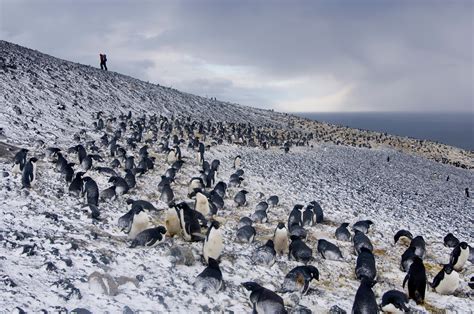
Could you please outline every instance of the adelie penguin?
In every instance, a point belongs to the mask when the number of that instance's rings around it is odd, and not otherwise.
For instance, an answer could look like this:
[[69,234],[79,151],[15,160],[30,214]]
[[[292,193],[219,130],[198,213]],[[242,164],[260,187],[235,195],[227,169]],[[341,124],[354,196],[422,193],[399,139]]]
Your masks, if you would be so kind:
[[275,314],[286,314],[287,312],[284,306],[284,303],[282,298],[274,292],[266,288],[265,288],[254,282],[246,282],[242,284],[246,290],[251,291],[250,297],[250,301],[252,304],[254,313]]
[[349,223],[342,223],[336,230],[335,232],[335,236],[337,240],[347,242],[351,240],[351,235],[348,229],[347,228],[349,225]]
[[238,242],[243,243],[252,243],[255,237],[256,233],[256,231],[254,227],[250,225],[244,225],[237,230],[236,238]]
[[453,294],[459,285],[459,275],[453,268],[452,264],[443,265],[443,269],[436,275],[431,284],[431,286],[436,292],[440,294],[447,295]]
[[137,234],[135,238],[133,240],[130,247],[133,248],[139,246],[145,246],[150,247],[162,242],[165,238],[165,234],[167,231],[165,227],[161,226],[160,226],[158,227],[157,227],[146,229]]
[[133,206],[131,210],[121,217],[119,218],[118,223],[119,227],[127,234],[129,239],[134,239],[141,232],[149,228],[150,220],[148,216],[141,206],[137,205]]
[[397,290],[390,290],[383,294],[382,299],[381,305],[380,307],[383,312],[388,313],[405,313],[410,311],[408,306],[409,301],[405,293]]
[[216,221],[212,221],[210,227],[209,227],[204,241],[203,248],[203,256],[206,262],[207,263],[210,258],[215,259],[213,260],[218,260],[223,250],[223,244],[222,229],[220,228],[220,224]]
[[288,254],[289,250],[289,244],[288,231],[284,224],[285,223],[279,222],[274,232],[273,240],[274,244],[274,247],[277,254],[282,255]]
[[279,203],[279,197],[277,195],[273,195],[271,196],[267,199],[267,203],[271,206],[274,207],[278,205]]
[[14,159],[14,163],[12,169],[12,173],[15,174],[22,172],[27,161],[26,161],[28,150],[23,148],[15,154]]
[[343,257],[341,252],[339,248],[334,244],[326,240],[322,239],[320,239],[319,241],[318,239],[318,244],[317,249],[318,251],[324,259],[342,261]]
[[241,165],[241,157],[242,156],[238,155],[234,158],[233,167],[235,169],[239,169]]
[[306,264],[313,258],[312,255],[312,249],[305,244],[300,238],[295,236],[291,236],[291,243],[289,247],[289,260],[293,259],[297,261],[299,261],[305,264]]
[[444,238],[444,244],[446,247],[450,247],[452,248],[457,246],[460,242],[452,233],[448,233]]
[[414,247],[415,249],[415,255],[416,255],[422,259],[424,258],[426,250],[426,244],[423,237],[422,236],[418,236],[414,238],[413,238],[410,243],[410,247]]
[[454,248],[450,256],[450,263],[453,267],[453,269],[457,271],[461,271],[469,257],[470,252],[468,244],[465,242],[461,242]]
[[247,202],[246,199],[246,194],[248,194],[248,191],[244,190],[241,190],[236,194],[234,198],[234,202],[236,203],[237,207],[244,206],[245,206]]
[[129,187],[127,183],[122,177],[116,176],[111,176],[108,182],[113,184],[116,188],[115,191],[118,196],[128,193],[129,189]]
[[84,177],[83,180],[84,185],[83,192],[83,196],[85,196],[85,200],[86,204],[91,204],[97,206],[98,206],[99,194],[99,190],[97,184],[93,179],[89,177]]
[[252,260],[255,264],[259,264],[268,266],[272,266],[275,262],[276,251],[275,250],[273,240],[268,240],[264,245],[257,248],[252,255]]
[[374,223],[370,220],[360,220],[362,221],[358,221],[352,226],[353,231],[355,231],[357,230],[366,234],[368,233],[370,226]]
[[376,276],[376,269],[375,258],[372,252],[366,248],[362,248],[360,253],[357,258],[355,271],[357,279],[362,280],[363,278],[367,279],[371,281],[375,280]]
[[294,268],[285,276],[281,291],[285,293],[290,292],[298,292],[302,294],[302,295],[306,294],[309,289],[310,282],[314,279],[319,281],[319,272],[317,268],[311,265],[307,265],[303,266],[298,266]]
[[396,244],[399,240],[400,239],[405,239],[411,241],[413,238],[413,236],[410,231],[402,229],[401,228],[394,236],[394,243]]
[[69,186],[69,194],[74,196],[78,197],[81,195],[83,188],[83,181],[82,176],[86,173],[82,172],[78,172],[73,180]]
[[302,227],[303,227],[303,220],[304,210],[304,206],[300,204],[296,204],[290,213],[288,220],[288,226],[292,226],[292,225],[296,224]]
[[179,235],[181,232],[180,220],[178,211],[175,206],[172,202],[169,206],[166,213],[165,224],[167,231],[167,235],[171,237],[175,235]]
[[369,238],[362,232],[358,230],[355,230],[355,233],[352,240],[354,245],[354,250],[356,254],[356,255],[360,254],[362,248],[365,248],[371,251],[373,251],[373,246]]
[[379,309],[376,300],[375,295],[372,289],[376,282],[370,280],[366,278],[363,278],[357,291],[355,297],[352,309],[353,314],[379,313]]
[[192,210],[184,201],[176,205],[176,207],[178,210],[180,222],[180,225],[184,239],[187,241],[199,241],[203,239],[201,232],[201,226],[197,215],[199,212]]
[[36,180],[37,165],[36,164],[38,160],[36,160],[38,159],[34,157],[29,159],[29,160],[25,165],[22,172],[22,189],[25,188],[31,188],[34,184]]
[[210,257],[208,261],[208,265],[197,277],[194,283],[194,288],[198,291],[202,293],[213,293],[217,292],[221,289],[223,284],[223,280],[222,273],[219,267],[218,261]]
[[407,274],[403,282],[403,289],[408,281],[408,286],[409,298],[414,300],[418,304],[424,302],[427,282],[426,272],[425,267],[421,258],[417,256],[414,256],[413,261]]

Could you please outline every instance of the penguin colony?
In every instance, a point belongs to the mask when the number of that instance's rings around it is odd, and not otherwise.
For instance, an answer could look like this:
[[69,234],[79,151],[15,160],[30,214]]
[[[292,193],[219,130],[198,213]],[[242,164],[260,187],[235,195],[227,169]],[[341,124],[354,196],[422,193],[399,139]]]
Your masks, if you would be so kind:
[[[253,263],[272,267],[278,259],[297,261],[300,265],[290,270],[281,281],[281,288],[275,292],[266,288],[255,273],[255,281],[242,282],[242,289],[248,291],[249,308],[258,313],[285,313],[292,310],[284,301],[285,294],[298,293],[302,298],[310,297],[311,288],[324,276],[314,264],[314,246],[324,260],[339,262],[346,261],[339,247],[328,239],[318,239],[312,244],[307,229],[325,223],[323,208],[317,201],[309,200],[307,204],[295,204],[286,221],[269,220],[273,209],[281,203],[277,195],[257,195],[259,200],[252,215],[241,217],[234,235],[223,234],[222,227],[228,210],[238,214],[239,207],[250,206],[247,195],[252,192],[241,188],[246,175],[241,166],[246,163],[239,154],[232,160],[207,160],[206,151],[225,142],[267,149],[271,146],[281,147],[287,154],[293,145],[308,145],[311,135],[294,132],[268,133],[251,125],[192,121],[190,117],[182,118],[156,116],[133,118],[131,113],[114,117],[98,112],[91,133],[99,134],[98,140],[79,143],[69,148],[48,147],[44,153],[45,159],[51,168],[61,174],[70,196],[80,200],[92,219],[100,221],[109,204],[113,202],[125,204],[124,211],[116,226],[126,234],[129,248],[150,247],[175,239],[202,244],[202,271],[194,280],[195,289],[204,293],[217,293],[225,288],[225,276],[218,265],[225,257],[225,236],[244,245],[254,242],[258,232],[256,226],[271,221],[274,229],[273,237],[256,248],[251,257]],[[407,274],[399,290],[387,290],[378,301],[372,289],[377,283],[376,249],[369,238],[374,224],[371,220],[359,220],[351,226],[343,221],[334,230],[334,239],[347,242],[352,241],[355,255],[354,275],[360,282],[353,303],[352,313],[407,312],[412,302],[423,304],[427,287],[440,294],[455,294],[461,280],[469,280],[460,276],[470,255],[468,244],[449,234],[443,239],[445,246],[453,248],[449,261],[429,283],[423,260],[429,249],[422,236],[413,237],[409,230],[400,230],[394,236],[395,245],[410,244],[400,258],[400,269]],[[167,204],[168,208],[156,208],[152,200],[138,200],[131,197],[143,177],[154,170],[158,162],[167,164],[168,168],[156,183],[159,200]],[[21,175],[21,189],[36,189],[38,157],[28,158],[29,150],[22,149],[14,156],[12,173]],[[215,180],[223,162],[232,164],[234,172],[226,182]],[[197,174],[190,178],[180,178],[180,171],[184,164],[192,164]],[[178,181],[186,180],[188,196],[182,200],[176,197]],[[106,176],[109,186],[101,190],[93,177]],[[164,224],[157,224],[150,217],[160,215]]]

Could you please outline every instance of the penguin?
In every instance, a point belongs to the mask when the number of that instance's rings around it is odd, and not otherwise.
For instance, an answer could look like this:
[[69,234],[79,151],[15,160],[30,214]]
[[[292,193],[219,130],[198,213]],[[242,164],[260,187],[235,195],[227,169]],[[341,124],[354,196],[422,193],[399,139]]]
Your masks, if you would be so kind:
[[297,261],[304,262],[302,263],[307,264],[312,258],[312,249],[305,244],[302,240],[302,239],[296,236],[291,236],[291,243],[289,246],[289,260],[293,259]]
[[311,207],[312,205],[312,210],[314,214],[315,219],[315,223],[322,223],[324,219],[323,211],[321,206],[320,205],[317,201],[311,201],[310,204]]
[[28,150],[23,148],[22,148],[15,154],[14,159],[14,163],[12,169],[12,173],[16,175],[17,174],[23,171],[24,167],[25,166],[27,161],[26,161]]
[[308,205],[304,211],[302,220],[303,226],[312,226],[316,224],[316,218],[313,211],[313,207],[310,205]]
[[367,248],[368,250],[373,251],[373,246],[370,240],[365,234],[365,233],[360,231],[356,229],[352,241],[353,239],[354,248],[356,255],[358,255],[363,247]]
[[162,191],[160,196],[160,200],[166,203],[166,204],[170,204],[174,199],[174,193],[169,184],[167,184],[163,186]]
[[130,190],[136,186],[136,180],[135,176],[132,171],[133,170],[127,169],[125,170],[126,174],[124,178],[124,179],[127,184]]
[[304,209],[303,205],[298,204],[294,206],[294,207],[290,213],[288,220],[288,226],[292,226],[292,225],[296,224],[302,227],[303,227],[303,217]]
[[239,169],[241,165],[241,157],[242,156],[238,155],[234,158],[233,167],[233,169]]
[[244,179],[245,178],[239,177],[233,177],[235,178],[231,178],[228,185],[230,187],[240,187],[241,183]]
[[310,265],[303,266],[298,266],[292,269],[285,277],[282,286],[281,290],[285,293],[292,292],[298,292],[305,295],[309,289],[310,282],[314,279],[319,281],[319,273],[318,269],[314,266]]
[[410,231],[402,229],[397,232],[394,237],[394,243],[396,244],[400,238],[404,237],[405,238],[409,239],[411,241],[413,238],[413,236]]
[[257,210],[251,215],[251,219],[255,222],[260,223],[264,223],[268,222],[268,219],[266,210]]
[[92,159],[91,155],[86,155],[82,161],[80,165],[82,171],[86,172],[92,168]]
[[436,275],[431,284],[431,286],[436,292],[440,294],[447,295],[453,294],[459,285],[459,275],[453,268],[452,264],[446,264],[440,272]]
[[226,192],[227,188],[227,184],[225,182],[221,181],[215,185],[215,186],[213,190],[214,191],[222,198],[224,199],[225,197]]
[[129,189],[129,187],[127,183],[122,177],[118,176],[113,176],[109,178],[108,182],[113,184],[116,188],[115,191],[118,196],[128,193]]
[[426,273],[425,267],[422,260],[419,256],[414,256],[413,261],[407,274],[403,282],[403,288],[405,288],[405,285],[408,281],[409,298],[414,300],[418,305],[424,301],[427,282]]
[[382,299],[381,306],[381,310],[386,313],[404,313],[409,312],[408,301],[406,294],[400,291],[396,290],[389,290],[383,294]]
[[274,232],[273,240],[276,253],[280,255],[288,254],[289,250],[289,246],[288,231],[283,222],[279,222]]
[[355,297],[352,309],[352,313],[355,314],[375,313],[379,313],[379,309],[376,300],[375,295],[372,289],[376,282],[370,280],[365,278],[363,278],[357,291]]
[[125,170],[130,170],[134,168],[135,168],[134,156],[130,156],[125,159]]
[[263,201],[259,202],[256,206],[256,211],[264,211],[266,212],[269,206],[267,202]]
[[98,206],[99,194],[99,190],[97,184],[92,178],[88,177],[84,177],[83,180],[84,186],[82,190],[82,195],[86,197],[85,198],[86,204],[91,204],[97,206]]
[[470,198],[469,188],[466,187],[465,190],[465,196],[468,198]]
[[218,260],[223,250],[223,242],[222,229],[220,228],[220,224],[216,221],[212,221],[210,226],[207,231],[206,237],[204,241],[203,248],[203,254],[204,260],[208,263],[209,258],[216,260]]
[[216,214],[216,212],[212,212],[211,209],[210,203],[208,197],[200,191],[196,191],[196,192],[192,194],[195,194],[195,202],[194,209],[202,214],[202,215],[207,216],[211,215]]
[[246,225],[244,226],[243,226],[237,230],[237,235],[236,237],[238,242],[245,243],[252,243],[255,237],[256,233],[256,231],[254,227],[250,225]]
[[72,182],[74,175],[74,171],[73,167],[74,165],[73,163],[69,163],[62,169],[61,173],[64,178],[66,182],[70,184]]
[[322,239],[320,239],[319,241],[318,239],[318,244],[317,249],[318,251],[324,259],[332,260],[336,260],[340,261],[344,259],[341,252],[339,248],[334,244],[326,240]]
[[154,205],[147,201],[141,200],[134,200],[130,198],[126,200],[127,205],[129,205],[130,209],[134,206],[132,205],[139,205],[143,207],[141,208],[151,211],[160,211],[163,209],[157,209]]
[[374,223],[370,220],[360,220],[362,221],[358,221],[352,226],[353,231],[355,231],[357,230],[366,234],[368,233],[370,226]]
[[469,281],[468,286],[472,289],[474,289],[474,277],[473,275],[470,279],[470,283]]
[[222,197],[217,193],[214,190],[210,192],[210,200],[216,208],[218,212],[218,210],[222,210],[224,207],[224,201]]
[[133,240],[131,244],[130,248],[134,248],[138,246],[144,246],[151,247],[157,244],[162,242],[165,238],[165,236],[164,236],[167,231],[165,227],[161,226],[157,227],[146,229],[137,234],[136,236]]
[[454,248],[450,256],[450,263],[453,267],[453,269],[457,271],[461,271],[463,269],[464,265],[468,259],[470,253],[468,245],[466,242],[461,242]]
[[337,240],[347,242],[351,240],[351,235],[348,229],[347,228],[349,225],[349,223],[342,223],[336,230],[335,232],[335,236]]
[[69,186],[69,188],[68,190],[70,195],[72,195],[78,197],[81,195],[83,188],[83,181],[82,176],[86,173],[82,172],[78,172],[73,180]]
[[176,207],[178,209],[181,231],[182,229],[183,238],[187,241],[197,241],[202,240],[201,227],[198,218],[196,214],[197,212],[191,209],[187,203],[182,202],[176,205]]
[[219,267],[218,261],[209,256],[208,265],[197,277],[194,283],[194,288],[198,291],[202,293],[213,293],[217,292],[221,289],[223,284],[223,280],[222,273]]
[[452,248],[457,246],[460,242],[452,233],[448,233],[444,238],[443,240],[444,242],[444,246]]
[[149,225],[149,218],[141,206],[137,205],[132,207],[132,209],[124,215],[119,218],[118,223],[119,227],[126,233],[128,234],[128,238],[133,240],[138,234],[144,230],[148,229]]
[[278,295],[274,292],[266,288],[265,288],[254,282],[246,282],[242,284],[246,290],[251,291],[250,300],[253,306],[253,313],[280,314],[286,314],[287,312],[285,309],[283,299]]
[[297,223],[292,224],[294,225],[289,226],[290,237],[291,236],[296,236],[302,239],[306,239],[307,237],[307,233],[306,229],[305,229]]
[[108,188],[104,190],[100,193],[100,199],[101,201],[105,201],[112,200],[116,198],[116,194],[115,189],[117,188],[113,185]]
[[411,247],[415,247],[415,254],[422,259],[424,258],[426,250],[426,244],[423,237],[421,236],[417,236],[411,240],[410,245]]
[[248,191],[244,190],[240,190],[236,195],[235,194],[234,201],[237,205],[237,207],[244,206],[246,205],[246,194],[248,194]]
[[55,160],[53,159],[56,158],[57,154],[61,151],[61,149],[54,147],[48,147],[46,150],[45,155],[45,159],[49,161]]
[[267,199],[267,203],[271,206],[274,207],[278,205],[279,203],[279,197],[277,195],[273,195],[271,196]]
[[170,185],[172,183],[170,179],[164,176],[161,176],[161,180],[159,184],[158,185],[158,192],[162,193],[163,189],[165,185]]
[[355,271],[357,279],[362,280],[364,277],[370,281],[374,281],[376,277],[376,269],[375,258],[372,252],[366,248],[363,247],[357,258]]
[[252,226],[253,224],[253,220],[248,217],[242,217],[239,221],[238,228],[240,228],[247,225]]
[[192,177],[190,181],[188,187],[188,193],[190,194],[196,190],[204,190],[205,186],[203,179],[200,177]]
[[253,252],[252,256],[252,260],[255,264],[259,264],[264,265],[271,267],[275,262],[276,250],[275,252],[274,244],[273,240],[268,240],[265,244],[265,245],[259,247]]
[[29,160],[25,165],[22,172],[22,189],[25,188],[31,188],[34,184],[36,180],[36,171],[37,167],[36,163],[38,159],[34,157],[33,157],[29,159]]
[[165,220],[165,224],[167,231],[167,235],[171,237],[175,235],[179,235],[181,233],[181,229],[178,211],[177,210],[174,204],[171,204],[168,208],[166,214]]
[[63,157],[61,153],[57,153],[57,160],[52,162],[56,163],[55,170],[58,172],[62,172],[65,167],[69,164],[67,160]]
[[411,246],[406,249],[401,258],[400,269],[405,272],[408,272],[415,256],[416,256],[415,252],[416,248]]
[[168,168],[165,173],[164,175],[172,182],[174,182],[176,174],[176,170],[172,168]]

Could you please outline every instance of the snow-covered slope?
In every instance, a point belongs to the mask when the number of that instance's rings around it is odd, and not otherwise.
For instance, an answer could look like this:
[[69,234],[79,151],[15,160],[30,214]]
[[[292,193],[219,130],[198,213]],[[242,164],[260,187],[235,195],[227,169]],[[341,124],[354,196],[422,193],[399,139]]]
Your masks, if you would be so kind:
[[[403,291],[402,284],[405,274],[399,269],[400,257],[406,248],[406,243],[392,244],[395,231],[406,229],[425,238],[428,249],[424,261],[430,283],[453,250],[443,246],[443,237],[449,232],[473,246],[473,199],[465,197],[464,188],[473,189],[474,176],[473,171],[440,163],[393,149],[376,145],[381,138],[377,134],[328,126],[277,113],[217,102],[139,81],[125,76],[63,61],[5,42],[0,42],[1,53],[0,66],[0,121],[5,142],[30,149],[29,156],[38,156],[38,181],[32,189],[21,189],[21,180],[11,172],[13,153],[17,148],[0,143],[0,308],[8,312],[18,307],[28,312],[69,310],[83,308],[96,312],[148,311],[167,312],[223,312],[250,313],[249,292],[243,289],[241,282],[252,280],[280,293],[289,312],[308,309],[316,313],[327,313],[335,305],[350,313],[359,282],[354,273],[356,259],[352,243],[335,240],[334,231],[341,223],[369,219],[374,222],[368,235],[374,246],[378,276],[374,291],[379,304],[384,292],[394,288]],[[90,141],[95,140],[103,160],[93,166],[109,166],[112,159],[106,146],[101,146],[99,139],[105,131],[110,135],[118,129],[119,115],[131,110],[132,120],[124,119],[127,130],[117,142],[138,160],[138,150],[144,143],[133,149],[126,141],[133,135],[130,127],[142,113],[190,116],[194,119],[249,123],[261,126],[264,133],[301,136],[311,132],[320,135],[307,146],[292,146],[287,154],[278,145],[267,149],[239,145],[227,140],[216,146],[216,134],[206,137],[206,160],[220,159],[221,164],[215,181],[229,182],[235,156],[241,155],[244,173],[242,186],[229,188],[224,207],[214,219],[221,221],[224,238],[224,249],[220,265],[225,285],[221,292],[205,294],[194,291],[194,279],[205,267],[201,259],[202,242],[185,242],[179,235],[153,248],[130,248],[130,241],[118,228],[117,219],[127,212],[126,197],[99,203],[100,220],[93,220],[83,200],[67,194],[68,186],[53,164],[44,158],[45,147],[54,146],[61,148],[67,161],[77,163],[77,156],[66,149],[81,142],[92,153]],[[311,282],[311,288],[306,295],[279,292],[286,273],[299,263],[280,255],[272,267],[253,264],[252,253],[271,237],[278,221],[287,222],[289,213],[295,204],[305,204],[316,199],[324,209],[325,221],[308,228],[307,243],[313,250],[313,265],[319,269],[320,280]],[[470,261],[460,273],[460,286],[452,296],[442,296],[428,289],[424,305],[409,304],[413,311],[430,312],[445,310],[462,313],[474,309],[473,292],[468,283],[474,272]],[[157,186],[169,166],[165,154],[158,151],[161,136],[170,135],[160,129],[157,133],[158,142],[150,141],[150,156],[155,157],[155,169],[137,177],[137,185],[127,197],[151,201],[160,210],[168,207],[159,197]],[[252,214],[260,199],[258,192],[264,193],[264,198],[278,194],[281,204],[268,210],[268,222],[256,224],[256,241],[251,244],[235,243],[238,219]],[[201,167],[195,159],[196,150],[187,147],[187,142],[180,144],[185,163],[172,185],[176,201],[191,201],[187,194],[189,178],[200,174]],[[324,260],[317,251],[317,239],[326,239],[340,246],[343,261]],[[97,182],[101,194],[109,186],[108,177],[93,169],[86,173]],[[98,110],[105,112],[104,119],[115,117],[105,129],[97,130],[93,127]],[[247,205],[237,208],[232,197],[243,188],[249,191]],[[154,225],[165,225],[164,211],[148,211]],[[372,143],[373,149],[335,145],[331,139],[339,138],[341,143],[354,140],[354,145]],[[412,142],[386,136],[407,146]],[[177,257],[177,251],[186,253],[182,259]],[[114,168],[121,176],[124,168]],[[470,155],[463,151],[461,160]],[[97,282],[105,282],[105,290]],[[369,136],[375,140],[361,141]]]

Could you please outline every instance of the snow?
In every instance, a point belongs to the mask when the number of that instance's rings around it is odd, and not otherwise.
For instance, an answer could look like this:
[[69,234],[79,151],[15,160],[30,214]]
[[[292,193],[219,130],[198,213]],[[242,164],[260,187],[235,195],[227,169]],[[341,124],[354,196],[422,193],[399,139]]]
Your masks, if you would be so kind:
[[[212,295],[197,293],[193,287],[194,279],[205,267],[202,260],[202,242],[185,242],[182,237],[169,238],[153,248],[129,248],[131,241],[118,228],[117,219],[127,212],[126,196],[99,205],[101,221],[92,220],[82,200],[67,194],[67,186],[52,163],[43,159],[45,147],[58,146],[64,151],[77,143],[72,136],[86,130],[79,136],[82,144],[103,134],[92,130],[94,113],[100,110],[115,117],[132,109],[134,119],[145,112],[168,115],[181,113],[199,121],[248,122],[271,130],[307,132],[306,122],[289,127],[292,118],[283,114],[218,102],[149,84],[110,72],[105,72],[64,61],[1,42],[2,51],[8,51],[8,60],[16,60],[19,69],[1,73],[0,120],[5,142],[30,149],[29,156],[38,156],[38,182],[32,190],[22,190],[20,177],[11,174],[12,154],[7,145],[0,144],[0,294],[0,308],[10,312],[16,307],[29,311],[85,308],[94,312],[120,312],[127,307],[135,311],[182,312],[252,312],[248,293],[240,283],[254,280],[280,294],[289,310],[299,305],[318,313],[328,311],[334,304],[349,312],[359,285],[354,273],[356,257],[351,243],[336,240],[334,232],[341,223],[369,219],[374,222],[368,234],[375,248],[378,283],[373,287],[379,304],[384,292],[393,289],[401,290],[404,274],[399,268],[400,257],[407,245],[403,243],[393,244],[393,235],[400,229],[409,229],[414,236],[422,235],[427,243],[427,255],[424,260],[430,282],[448,260],[451,249],[443,247],[443,237],[449,232],[473,246],[473,198],[465,198],[464,187],[473,190],[474,175],[472,170],[458,168],[387,147],[365,148],[350,147],[315,141],[310,142],[311,146],[291,147],[289,154],[275,146],[267,150],[228,143],[211,145],[205,156],[207,160],[219,159],[221,163],[216,181],[229,181],[235,156],[240,155],[244,178],[242,187],[229,188],[224,207],[215,218],[221,222],[224,245],[220,266],[224,280],[224,289]],[[272,237],[279,220],[285,223],[294,204],[305,204],[317,200],[324,210],[325,222],[309,228],[307,243],[313,250],[314,264],[320,272],[320,281],[312,281],[307,295],[283,294],[278,292],[286,274],[300,263],[281,255],[271,267],[254,264],[251,258],[254,251]],[[412,309],[427,313],[442,309],[464,313],[474,309],[473,291],[466,285],[474,272],[474,266],[469,261],[460,273],[460,286],[453,296],[442,296],[428,289],[425,305],[409,304]],[[160,201],[157,186],[167,169],[166,154],[155,153],[156,144],[149,150],[156,158],[155,169],[138,178],[130,197],[151,201],[160,210],[168,207]],[[268,208],[268,222],[253,224],[258,232],[253,244],[235,243],[239,218],[253,214],[256,205],[271,195],[279,195],[280,205]],[[194,151],[181,145],[185,163],[172,186],[177,201],[187,201],[189,179],[200,174]],[[317,239],[326,239],[340,247],[344,261],[325,261],[317,252]],[[170,255],[171,247],[178,247],[192,251],[195,260],[192,265],[175,264]],[[96,181],[101,191],[109,187],[108,177],[92,169],[86,174]],[[232,197],[242,189],[248,190],[246,206],[236,208]],[[154,225],[164,225],[166,211],[149,212]],[[112,158],[102,151],[105,162],[94,162],[94,166],[108,166]],[[66,160],[77,163],[77,155],[65,153]],[[22,115],[15,114],[14,105],[21,109]],[[65,110],[57,109],[58,103],[65,104]],[[265,194],[263,200],[257,197],[258,192]]]

